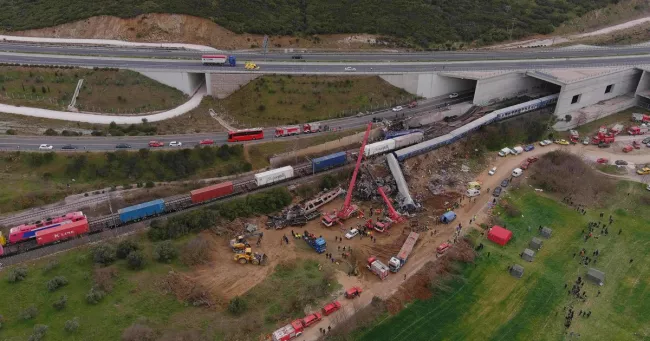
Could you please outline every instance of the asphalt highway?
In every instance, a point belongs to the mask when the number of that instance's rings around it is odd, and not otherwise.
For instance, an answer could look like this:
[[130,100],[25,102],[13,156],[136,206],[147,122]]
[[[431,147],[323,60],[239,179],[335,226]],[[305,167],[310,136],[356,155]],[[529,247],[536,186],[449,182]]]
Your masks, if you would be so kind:
[[[300,55],[304,61],[365,62],[371,61],[380,62],[452,61],[515,59],[566,58],[591,57],[601,57],[650,54],[650,47],[619,47],[615,48],[571,49],[549,49],[545,50],[535,49],[502,50],[490,51],[470,51],[450,52],[444,51],[411,53],[389,52],[334,52],[330,53],[318,52],[304,52],[299,49],[285,53],[273,51],[266,54],[247,51],[228,51],[224,53],[235,55],[240,61],[282,61],[301,62],[291,58]],[[177,49],[124,47],[112,47],[73,45],[21,43],[0,42],[0,51],[25,53],[44,54],[79,55],[92,56],[170,58],[199,60],[202,54],[214,54],[216,53]]]
[[[0,150],[9,151],[25,150],[36,151],[41,144],[53,145],[53,151],[61,151],[61,147],[65,145],[72,145],[78,148],[70,151],[109,151],[116,150],[116,144],[127,144],[131,146],[130,150],[137,150],[143,148],[148,148],[149,141],[159,141],[164,143],[166,147],[158,147],[154,149],[178,149],[178,147],[169,147],[169,143],[173,141],[181,141],[183,149],[197,146],[202,139],[210,139],[214,141],[214,145],[219,145],[227,143],[227,133],[223,132],[210,133],[150,136],[94,137],[88,136],[84,137],[44,136],[0,136]],[[322,121],[322,125],[329,125],[330,132],[322,132],[317,134],[326,134],[333,132],[363,127],[374,118],[394,118],[396,115],[410,117],[427,114],[448,105],[471,101],[474,92],[461,92],[458,97],[451,99],[447,96],[442,96],[420,102],[417,108],[411,109],[404,107],[402,111],[394,112],[390,109],[351,117]],[[315,134],[303,134],[291,137],[282,137],[276,138],[274,134],[276,130],[272,127],[264,129],[264,140],[244,142],[245,143],[260,143],[274,141],[287,141],[314,136]]]
[[[245,71],[243,63],[238,63],[237,67],[219,66],[203,66],[199,60],[194,61],[155,59],[126,59],[103,57],[86,57],[0,53],[0,61],[4,63],[19,63],[28,64],[91,67],[102,67],[144,69],[167,71],[173,70],[191,72],[200,72],[239,73],[244,72],[298,74],[369,74],[450,71],[503,70],[585,67],[598,67],[632,65],[646,64],[650,63],[650,55],[574,59],[566,58],[528,60],[448,62],[444,63],[368,63],[358,64],[322,63],[274,63],[268,64],[260,63],[261,68],[257,71]],[[355,71],[350,72],[344,70],[347,65],[354,67]]]

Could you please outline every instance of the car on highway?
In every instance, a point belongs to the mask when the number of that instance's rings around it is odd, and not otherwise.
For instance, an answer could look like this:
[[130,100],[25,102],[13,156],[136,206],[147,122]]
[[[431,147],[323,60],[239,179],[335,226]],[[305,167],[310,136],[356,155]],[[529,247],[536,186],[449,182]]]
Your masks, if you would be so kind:
[[534,150],[534,148],[535,148],[533,144],[528,144],[530,145],[526,145],[524,148],[525,153],[526,152]]
[[351,239],[358,235],[359,234],[359,230],[355,228],[354,228],[349,231],[349,232],[345,234],[345,238],[347,239]]
[[115,146],[116,149],[130,149],[131,147],[131,145],[124,143],[120,143]]
[[169,144],[170,147],[180,147],[182,146],[182,142],[178,141],[171,141]]
[[613,163],[615,163],[615,165],[624,166],[624,165],[628,165],[628,162],[624,160],[617,160]]
[[502,188],[500,187],[498,187],[493,190],[492,195],[495,197],[499,197],[502,191]]
[[78,147],[74,145],[70,144],[67,144],[61,147],[62,150],[74,150],[78,149]]
[[490,175],[494,175],[496,173],[497,167],[493,167],[493,168],[489,170],[488,174]]
[[164,143],[160,141],[150,141],[148,144],[149,147],[164,147]]
[[293,54],[292,59],[297,60],[303,59],[303,56],[299,55],[294,55]]
[[597,163],[602,164],[606,164],[608,163],[608,159],[606,158],[598,158],[596,161]]
[[397,106],[393,108],[392,109],[393,112],[398,112],[403,110],[403,107],[401,106]]
[[54,146],[46,144],[42,144],[39,146],[39,150],[52,150]]
[[449,95],[449,98],[452,99],[457,97],[460,95],[457,93],[453,93]]
[[549,140],[543,140],[539,142],[540,146],[546,146],[551,144],[552,142]]
[[204,139],[199,142],[200,145],[212,145],[214,144],[214,140],[210,139]]
[[506,187],[508,186],[509,182],[509,180],[508,179],[504,179],[501,183],[500,186],[505,188]]
[[644,138],[642,141],[642,143],[647,145],[648,144],[650,143],[650,137],[646,137],[648,138]]
[[554,143],[561,145],[569,145],[570,143],[564,139],[557,139],[559,140],[555,140]]
[[352,67],[347,67],[344,69],[347,73],[348,72],[356,71],[356,68]]

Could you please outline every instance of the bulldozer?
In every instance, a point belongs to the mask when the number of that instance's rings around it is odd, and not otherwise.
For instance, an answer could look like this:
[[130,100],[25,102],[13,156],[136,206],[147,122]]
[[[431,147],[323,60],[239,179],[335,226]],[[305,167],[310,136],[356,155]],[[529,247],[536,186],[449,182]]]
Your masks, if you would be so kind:
[[250,248],[250,244],[246,241],[245,236],[241,235],[234,239],[230,240],[230,246],[234,253],[242,253],[248,248]]
[[245,63],[245,69],[248,70],[258,70],[261,68],[255,63],[250,61]]
[[256,265],[262,265],[266,262],[267,256],[263,253],[252,252],[252,248],[248,247],[250,248],[246,248],[244,253],[239,253],[234,255],[234,260],[241,264],[250,263]]

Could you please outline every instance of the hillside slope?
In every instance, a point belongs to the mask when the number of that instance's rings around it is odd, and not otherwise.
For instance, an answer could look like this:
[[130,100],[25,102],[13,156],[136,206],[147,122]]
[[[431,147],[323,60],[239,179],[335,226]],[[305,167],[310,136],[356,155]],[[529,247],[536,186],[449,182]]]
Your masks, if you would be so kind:
[[619,0],[403,0],[277,0],[273,1],[255,0],[225,1],[191,0],[185,1],[161,0],[100,0],[96,1],[78,0],[15,0],[5,3],[0,14],[0,28],[11,31],[48,27],[100,15],[111,15],[121,17],[132,17],[147,13],[170,13],[187,14],[207,18],[237,33],[250,33],[280,35],[303,35],[345,33],[365,33],[392,36],[420,46],[430,46],[451,41],[476,41],[487,43],[504,40],[510,37],[517,38],[536,33],[549,33],[562,22]]

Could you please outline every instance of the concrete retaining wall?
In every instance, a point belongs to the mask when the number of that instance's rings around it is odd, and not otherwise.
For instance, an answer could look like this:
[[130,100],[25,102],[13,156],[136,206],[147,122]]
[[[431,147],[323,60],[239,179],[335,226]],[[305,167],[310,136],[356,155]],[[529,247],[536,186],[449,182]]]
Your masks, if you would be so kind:
[[139,69],[134,69],[132,70],[142,74],[161,83],[177,89],[189,95],[193,95],[196,90],[205,82],[205,75],[202,73],[195,73],[167,71],[154,71]]
[[206,73],[206,80],[208,87],[208,95],[221,99],[225,98],[242,87],[260,76],[260,74],[253,73],[243,74],[211,73]]
[[528,76],[524,73],[516,72],[506,74],[485,79],[478,80],[474,97],[473,104],[483,106],[511,98],[539,89],[544,86],[544,81]]
[[382,79],[395,86],[401,88],[410,93],[427,98],[437,97],[455,92],[460,92],[473,89],[476,85],[476,80],[447,77],[438,75],[438,73],[408,73],[410,74],[381,75]]

